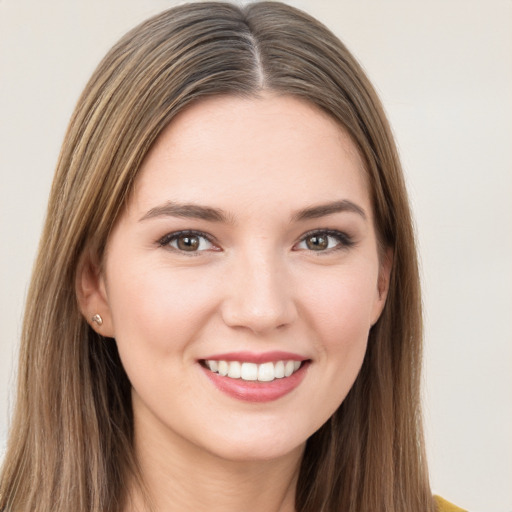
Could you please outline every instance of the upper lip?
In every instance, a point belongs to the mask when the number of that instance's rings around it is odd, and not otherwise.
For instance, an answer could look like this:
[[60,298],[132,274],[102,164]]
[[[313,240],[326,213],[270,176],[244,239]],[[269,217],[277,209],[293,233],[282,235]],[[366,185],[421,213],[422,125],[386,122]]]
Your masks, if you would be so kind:
[[232,361],[248,362],[253,363],[260,364],[268,362],[273,362],[290,360],[297,361],[306,361],[308,358],[295,353],[282,351],[271,351],[259,353],[244,351],[240,351],[238,352],[232,352],[212,355],[204,358],[201,360]]

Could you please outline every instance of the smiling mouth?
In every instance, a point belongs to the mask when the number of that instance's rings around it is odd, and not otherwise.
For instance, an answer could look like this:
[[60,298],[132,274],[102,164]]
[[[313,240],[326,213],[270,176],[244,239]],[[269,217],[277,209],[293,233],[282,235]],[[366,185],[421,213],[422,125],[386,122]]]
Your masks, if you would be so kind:
[[249,362],[218,360],[203,360],[201,364],[212,372],[224,377],[246,381],[272,382],[276,379],[284,379],[291,376],[301,368],[303,362],[295,360],[282,360],[274,362],[267,362],[259,364]]

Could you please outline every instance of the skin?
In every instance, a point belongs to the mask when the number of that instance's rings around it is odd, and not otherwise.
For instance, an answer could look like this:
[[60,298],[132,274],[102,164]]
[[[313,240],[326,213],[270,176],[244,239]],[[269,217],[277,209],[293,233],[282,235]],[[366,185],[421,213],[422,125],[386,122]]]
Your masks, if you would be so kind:
[[[254,99],[218,97],[198,102],[180,114],[161,135],[142,165],[131,196],[109,239],[102,273],[92,263],[83,268],[78,292],[85,316],[100,314],[104,324],[93,326],[103,335],[115,337],[124,366],[132,384],[136,451],[153,505],[161,511],[293,511],[297,474],[306,439],[332,415],[352,386],[363,362],[369,330],[381,314],[387,291],[390,265],[379,260],[372,209],[362,161],[351,139],[331,118],[300,99],[266,94]],[[217,390],[198,361],[215,354],[244,350],[255,353],[277,350],[292,352],[310,361],[301,384],[279,400],[259,403],[242,401]],[[161,214],[154,210],[171,201],[222,209],[226,218],[222,221]],[[179,250],[176,237],[166,245],[161,241],[167,234],[187,230],[201,231],[211,239],[197,238],[198,251]],[[321,214],[315,218],[297,218],[303,209],[346,200],[358,208]],[[341,239],[331,234],[319,251],[311,248],[311,230],[329,230],[344,234]],[[133,489],[134,508],[144,510],[139,494]]]

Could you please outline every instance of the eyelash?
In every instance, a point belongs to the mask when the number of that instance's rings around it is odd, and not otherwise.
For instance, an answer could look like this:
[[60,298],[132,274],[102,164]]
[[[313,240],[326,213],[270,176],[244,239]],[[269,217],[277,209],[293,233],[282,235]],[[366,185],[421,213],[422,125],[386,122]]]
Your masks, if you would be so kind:
[[[319,255],[349,248],[355,245],[354,241],[350,236],[343,232],[337,230],[325,229],[317,229],[305,233],[295,245],[294,243],[294,250],[302,250],[300,249],[295,249],[296,246],[302,243],[305,243],[308,238],[315,236],[324,236],[336,239],[338,242],[336,246],[316,251],[310,248],[310,252],[317,252]],[[196,255],[204,251],[198,250],[186,251],[170,245],[173,241],[177,241],[182,236],[186,236],[202,238],[211,244],[216,246],[213,238],[204,232],[193,230],[183,230],[166,234],[165,236],[158,240],[159,246],[169,248],[181,253],[187,253],[191,256]]]
[[186,236],[202,238],[209,242],[211,244],[215,246],[216,245],[212,237],[203,232],[194,230],[182,230],[184,231],[173,232],[166,235],[159,240],[158,239],[158,243],[161,247],[165,247],[176,251],[182,253],[187,253],[191,256],[198,255],[201,251],[186,251],[170,245],[173,241],[177,241],[181,236]]
[[328,253],[335,251],[347,249],[355,245],[355,241],[346,233],[337,230],[325,229],[315,229],[304,234],[299,241],[294,247],[301,243],[305,243],[308,238],[315,236],[325,236],[333,238],[338,242],[336,246],[322,250],[316,251],[310,248],[310,252],[316,252],[320,255]]

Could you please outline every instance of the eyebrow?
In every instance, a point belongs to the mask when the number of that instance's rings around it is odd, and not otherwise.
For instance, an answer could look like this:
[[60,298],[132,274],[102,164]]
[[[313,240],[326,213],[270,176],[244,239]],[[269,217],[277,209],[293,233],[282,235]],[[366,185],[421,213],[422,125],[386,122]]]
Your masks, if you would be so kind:
[[214,222],[222,222],[227,223],[229,220],[227,214],[221,209],[193,204],[182,204],[170,201],[162,205],[150,209],[140,220],[141,221],[162,216],[167,216],[189,218],[199,219]]
[[292,218],[293,221],[300,221],[318,218],[342,212],[349,212],[358,214],[365,220],[367,220],[367,216],[363,208],[348,200],[340,200],[302,209],[295,213]]
[[[199,219],[212,222],[227,223],[233,223],[233,219],[222,209],[188,203],[183,204],[170,201],[151,209],[138,220],[141,221],[157,217],[166,216]],[[356,213],[366,220],[367,216],[363,208],[348,200],[340,200],[310,207],[302,209],[293,214],[291,220],[294,222],[319,218],[341,212],[347,212]]]

